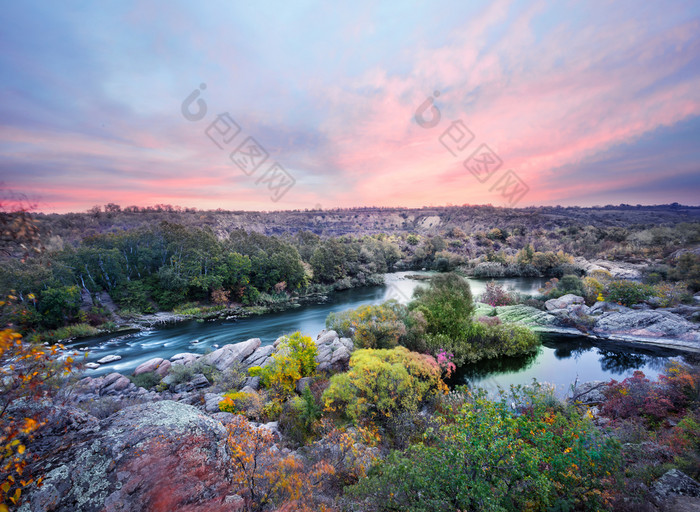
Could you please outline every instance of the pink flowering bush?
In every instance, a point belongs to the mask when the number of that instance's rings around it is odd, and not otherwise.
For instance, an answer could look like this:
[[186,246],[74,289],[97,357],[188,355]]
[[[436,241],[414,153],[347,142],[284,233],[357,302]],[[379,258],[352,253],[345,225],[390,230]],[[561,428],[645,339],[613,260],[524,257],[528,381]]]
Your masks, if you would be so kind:
[[491,281],[486,284],[486,291],[480,296],[480,301],[495,307],[496,306],[500,306],[511,305],[515,303],[516,299],[511,292],[508,291],[494,281]]

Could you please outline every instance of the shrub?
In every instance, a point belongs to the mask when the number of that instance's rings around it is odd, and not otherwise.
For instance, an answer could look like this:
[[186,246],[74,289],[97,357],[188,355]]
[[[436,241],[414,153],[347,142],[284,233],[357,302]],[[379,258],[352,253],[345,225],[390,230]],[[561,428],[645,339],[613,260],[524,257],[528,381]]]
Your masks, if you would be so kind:
[[[61,351],[65,348],[60,345],[46,346],[27,343],[20,334],[10,329],[0,330],[0,510],[8,510],[9,506],[18,504],[24,488],[32,484],[36,475],[31,475],[31,468],[26,466],[34,457],[31,442],[38,430],[46,421],[44,415],[50,399],[54,396],[63,380],[75,369],[73,357],[75,354],[60,359]],[[0,307],[5,306],[5,302],[0,302]]]
[[618,280],[612,282],[608,285],[604,295],[607,301],[617,303],[626,306],[630,306],[643,302],[653,295],[654,292],[651,286],[631,281]]
[[233,420],[227,427],[228,433],[227,444],[231,453],[233,492],[245,496],[245,510],[255,511],[268,509],[307,512],[315,511],[330,512],[329,508],[315,500],[317,496],[316,489],[334,473],[334,468],[324,461],[319,462],[311,466],[304,466],[302,458],[285,453],[277,448],[272,432],[265,428],[256,428],[241,416],[235,416]]
[[673,267],[669,275],[673,279],[686,281],[691,291],[695,292],[700,291],[700,255],[687,252],[679,257],[675,267]]
[[323,395],[325,408],[357,423],[366,420],[380,422],[402,411],[415,411],[423,401],[434,395],[445,391],[446,387],[441,378],[441,370],[435,359],[430,356],[409,351],[402,346],[389,350],[360,349],[354,352],[351,358],[349,371],[332,377],[328,388]]
[[660,283],[653,285],[653,295],[658,298],[660,307],[668,307],[675,306],[687,300],[691,297],[686,285],[682,283],[676,283],[672,284],[668,283]]
[[285,433],[286,437],[299,445],[305,444],[314,437],[317,423],[321,418],[323,407],[321,401],[316,398],[309,387],[306,387],[301,396],[294,397],[285,403],[280,418],[280,429]]
[[469,283],[458,275],[453,273],[438,274],[431,281],[429,288],[417,288],[414,294],[416,298],[410,303],[409,308],[421,312],[426,320],[426,333],[431,334],[442,334],[454,338],[458,338],[471,322],[474,306]]
[[358,348],[392,348],[398,344],[400,338],[406,334],[406,327],[401,320],[401,316],[406,316],[405,307],[392,300],[380,305],[363,305],[355,309],[337,313],[330,313],[326,320],[326,327],[336,331],[342,336],[351,337]]
[[516,299],[513,294],[505,289],[494,281],[491,281],[486,284],[486,290],[481,296],[479,301],[494,306],[501,306],[516,304]]
[[430,354],[442,349],[454,354],[454,363],[458,366],[468,363],[472,363],[484,359],[489,359],[504,356],[513,356],[536,352],[540,343],[539,337],[527,327],[517,324],[509,323],[505,324],[495,323],[491,325],[480,322],[474,322],[467,327],[460,338],[453,338],[440,334],[427,336],[426,341]]
[[581,280],[583,291],[583,296],[585,300],[588,305],[593,305],[597,301],[597,297],[603,292],[604,288],[600,281],[599,281],[593,277],[585,277]]
[[527,408],[511,409],[510,400],[488,401],[483,394],[470,395],[454,415],[444,418],[446,423],[425,443],[414,445],[404,452],[395,451],[371,470],[367,478],[348,489],[348,496],[359,500],[364,511],[418,511],[423,512],[465,510],[609,510],[614,478],[620,466],[620,448],[618,443],[602,435],[574,409],[567,408],[560,404],[553,406],[550,397],[536,388],[531,391],[518,390],[529,404]]
[[146,389],[150,389],[156,386],[161,382],[161,378],[154,372],[147,372],[132,376],[128,377],[134,385]]
[[263,408],[263,404],[260,396],[256,393],[251,393],[238,391],[234,392],[226,393],[223,400],[219,403],[219,409],[223,412],[229,412],[235,414],[242,414],[252,420],[259,420],[262,414]]
[[296,332],[283,338],[278,347],[271,357],[271,362],[263,368],[257,367],[250,368],[249,372],[251,376],[261,376],[261,382],[265,387],[270,388],[279,399],[293,394],[297,380],[314,374],[316,365],[317,346],[310,336],[303,336],[300,332]]
[[689,407],[697,407],[700,402],[700,374],[696,371],[692,371],[691,367],[675,363],[668,368],[665,375],[661,375],[657,381],[651,381],[640,371],[635,371],[632,377],[627,378],[621,382],[612,380],[603,392],[606,399],[601,408],[601,413],[613,420],[638,419],[645,421],[648,425],[653,426],[673,415],[683,414]]

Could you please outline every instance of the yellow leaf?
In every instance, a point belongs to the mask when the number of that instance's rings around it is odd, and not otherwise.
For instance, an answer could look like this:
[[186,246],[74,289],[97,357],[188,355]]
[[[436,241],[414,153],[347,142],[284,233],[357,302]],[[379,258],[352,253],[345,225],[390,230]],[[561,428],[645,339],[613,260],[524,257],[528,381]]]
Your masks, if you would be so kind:
[[25,447],[24,445],[19,445],[17,449],[17,450],[19,454],[23,454],[24,453],[26,448]]

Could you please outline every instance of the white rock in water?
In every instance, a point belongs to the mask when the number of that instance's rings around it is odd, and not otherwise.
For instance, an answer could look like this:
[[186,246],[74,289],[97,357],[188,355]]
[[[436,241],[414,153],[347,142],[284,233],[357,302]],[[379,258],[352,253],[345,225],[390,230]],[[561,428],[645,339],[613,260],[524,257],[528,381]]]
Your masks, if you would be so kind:
[[99,368],[100,365],[97,363],[89,362],[91,363],[86,363],[85,366],[88,369],[94,369]]
[[97,361],[98,364],[105,364],[121,360],[122,357],[117,355],[109,355],[102,358]]

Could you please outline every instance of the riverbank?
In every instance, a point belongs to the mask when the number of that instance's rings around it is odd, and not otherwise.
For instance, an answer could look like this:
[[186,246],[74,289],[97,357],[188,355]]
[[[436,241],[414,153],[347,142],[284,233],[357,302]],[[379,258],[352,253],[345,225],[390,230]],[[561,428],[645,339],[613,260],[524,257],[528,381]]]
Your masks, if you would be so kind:
[[483,303],[477,303],[476,316],[491,316],[495,314],[503,321],[523,324],[538,332],[584,336],[592,340],[659,347],[700,354],[700,326],[667,309],[634,309],[606,302],[599,302],[591,307],[585,305],[582,297],[569,294],[546,302],[544,311],[530,306],[523,305],[501,306],[494,307]]

